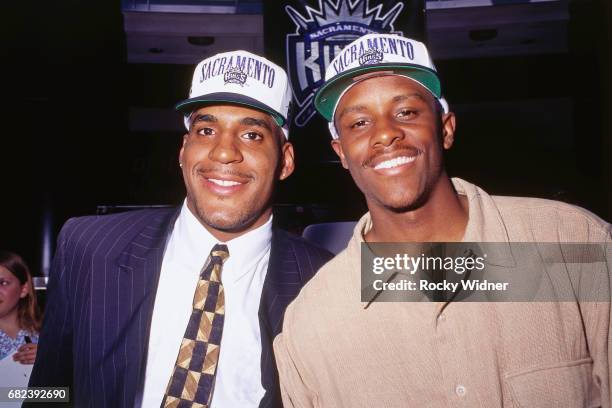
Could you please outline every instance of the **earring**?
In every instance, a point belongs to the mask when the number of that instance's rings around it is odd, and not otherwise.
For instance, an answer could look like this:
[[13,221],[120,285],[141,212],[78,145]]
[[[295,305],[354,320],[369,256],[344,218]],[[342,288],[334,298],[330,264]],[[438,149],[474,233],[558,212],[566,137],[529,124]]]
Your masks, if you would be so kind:
[[181,167],[183,167],[183,163],[181,162],[179,162],[179,167],[183,168]]

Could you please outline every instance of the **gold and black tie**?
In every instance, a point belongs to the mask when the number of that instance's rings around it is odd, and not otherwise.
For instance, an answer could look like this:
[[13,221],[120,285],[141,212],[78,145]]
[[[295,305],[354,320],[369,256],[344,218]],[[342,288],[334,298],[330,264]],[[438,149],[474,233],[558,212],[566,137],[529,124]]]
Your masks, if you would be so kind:
[[181,344],[177,360],[165,394],[161,406],[174,408],[199,407],[206,408],[210,405],[219,355],[221,337],[223,328],[225,308],[224,303],[224,291],[221,279],[222,263],[228,258],[229,253],[226,245],[218,244],[213,247],[200,276],[193,300],[193,310]]

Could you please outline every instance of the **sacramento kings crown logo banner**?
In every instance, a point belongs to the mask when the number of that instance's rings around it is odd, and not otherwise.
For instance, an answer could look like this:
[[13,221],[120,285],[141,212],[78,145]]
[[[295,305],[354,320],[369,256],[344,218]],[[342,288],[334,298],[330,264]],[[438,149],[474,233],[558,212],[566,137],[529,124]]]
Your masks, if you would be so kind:
[[[289,0],[276,2],[264,2],[266,54],[287,70],[296,101],[296,106],[293,119],[293,128],[304,128],[318,118],[313,103],[314,94],[324,81],[325,69],[342,48],[360,36],[372,33],[391,33],[422,39],[424,1],[326,0],[313,0],[307,1]],[[376,58],[376,54],[365,56],[373,63]]]
[[403,2],[398,2],[388,10],[384,10],[382,3],[375,7],[370,7],[368,0],[360,0],[352,2],[348,0],[340,0],[335,4],[330,0],[319,0],[317,9],[306,6],[302,12],[291,6],[285,6],[285,11],[296,27],[296,32],[286,36],[287,60],[286,64],[288,68],[294,94],[297,100],[298,108],[295,113],[294,124],[299,127],[304,127],[316,113],[312,101],[315,91],[320,87],[324,80],[325,69],[338,52],[347,44],[364,34],[390,32],[402,35],[401,31],[394,31],[394,23],[404,6]]

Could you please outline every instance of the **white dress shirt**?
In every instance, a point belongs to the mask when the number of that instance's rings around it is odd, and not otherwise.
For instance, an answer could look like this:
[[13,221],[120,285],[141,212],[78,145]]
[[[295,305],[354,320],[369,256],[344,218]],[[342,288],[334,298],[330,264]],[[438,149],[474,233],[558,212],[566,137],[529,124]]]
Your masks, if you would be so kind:
[[[230,257],[225,261],[222,271],[222,281],[225,293],[225,317],[212,404],[212,408],[257,407],[265,392],[262,386],[260,362],[262,348],[258,313],[261,295],[269,261],[272,232],[272,216],[266,224],[226,243]],[[185,202],[176,221],[165,250],[152,318],[144,386],[140,405],[144,408],[159,407],[174,367],[180,345],[192,311],[192,302],[199,275],[213,246],[219,242],[206,230],[188,208]]]

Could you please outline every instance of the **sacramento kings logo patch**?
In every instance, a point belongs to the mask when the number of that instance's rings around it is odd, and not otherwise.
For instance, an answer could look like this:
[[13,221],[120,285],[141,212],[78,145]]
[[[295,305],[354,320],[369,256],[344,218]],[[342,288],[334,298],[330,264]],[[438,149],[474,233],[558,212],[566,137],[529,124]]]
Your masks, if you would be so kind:
[[[403,35],[402,31],[395,31],[394,23],[404,8],[404,2],[388,2],[393,5],[385,9],[382,4],[370,7],[369,0],[318,0],[318,9],[306,5],[299,11],[288,5],[284,10],[296,26],[296,32],[286,36],[287,64],[290,81],[297,103],[294,122],[298,127],[304,127],[316,113],[313,102],[315,92],[324,83],[325,69],[347,44],[364,35],[375,33],[386,33]],[[371,55],[366,63],[374,63],[379,54]]]
[[224,74],[224,83],[226,84],[230,83],[233,84],[237,84],[243,86],[247,79],[247,75],[238,67],[230,67]]
[[363,66],[363,65],[374,64],[379,63],[383,61],[383,52],[374,48],[371,48],[366,51],[359,59],[359,64]]

